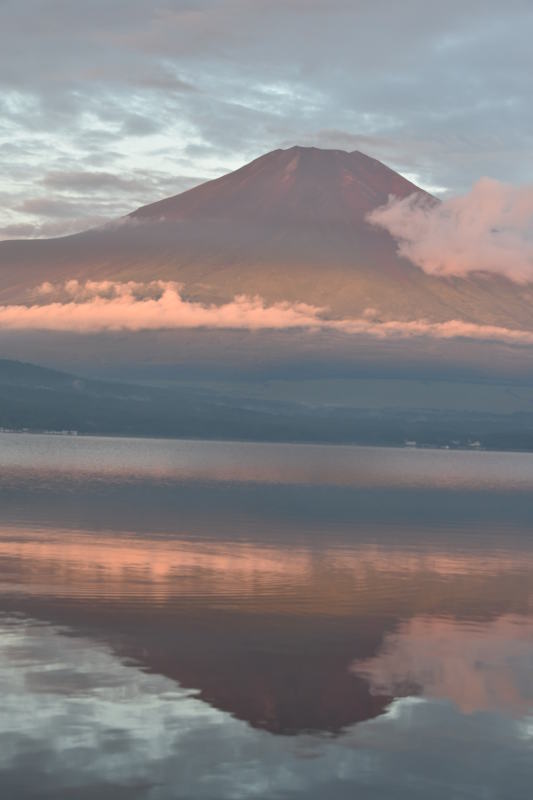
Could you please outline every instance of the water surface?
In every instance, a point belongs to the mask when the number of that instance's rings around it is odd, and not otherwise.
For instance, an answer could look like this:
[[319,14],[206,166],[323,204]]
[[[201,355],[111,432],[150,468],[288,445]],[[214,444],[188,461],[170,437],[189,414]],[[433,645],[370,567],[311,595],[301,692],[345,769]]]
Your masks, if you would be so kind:
[[0,435],[0,689],[4,701],[0,724],[0,786],[9,798],[291,798],[526,798],[533,779],[533,456],[525,454],[82,438],[5,434]]

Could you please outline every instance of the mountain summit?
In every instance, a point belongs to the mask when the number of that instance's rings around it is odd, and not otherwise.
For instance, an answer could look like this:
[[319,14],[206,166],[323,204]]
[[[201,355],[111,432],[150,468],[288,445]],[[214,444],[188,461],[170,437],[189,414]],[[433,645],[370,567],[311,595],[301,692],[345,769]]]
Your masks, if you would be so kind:
[[403,198],[414,193],[426,193],[380,162],[358,151],[350,152],[296,146],[286,150],[278,149],[260,157],[235,171],[178,195],[143,207],[131,214],[131,218],[159,220],[220,219],[285,222],[340,223],[348,225],[363,221],[368,213],[386,202],[390,195]]
[[35,287],[44,282],[100,280],[150,282],[156,280],[179,281],[185,298],[207,303],[225,303],[237,295],[260,296],[267,304],[280,301],[308,303],[325,309],[333,317],[357,317],[369,313],[381,320],[445,322],[451,320],[533,329],[533,317],[527,295],[507,279],[496,277],[445,278],[428,275],[398,254],[396,241],[386,232],[367,223],[367,213],[386,203],[390,195],[403,198],[416,192],[430,198],[425,192],[380,162],[360,152],[295,147],[268,153],[235,171],[170,198],[140,208],[118,222],[77,235],[50,240],[0,242],[0,302],[32,302]]

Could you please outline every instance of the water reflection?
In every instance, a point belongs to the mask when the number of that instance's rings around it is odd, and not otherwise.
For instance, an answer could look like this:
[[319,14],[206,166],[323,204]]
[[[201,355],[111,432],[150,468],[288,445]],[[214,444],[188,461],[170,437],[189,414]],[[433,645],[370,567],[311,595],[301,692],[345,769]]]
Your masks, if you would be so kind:
[[516,800],[526,797],[531,778],[533,719],[517,721],[497,714],[463,716],[452,704],[416,698],[398,699],[377,719],[348,728],[342,738],[319,738],[303,735],[288,739],[255,729],[204,702],[166,678],[124,663],[109,649],[83,637],[64,636],[67,631],[25,619],[1,617],[0,622],[0,688],[3,700],[3,720],[10,722],[0,730],[0,780],[4,796],[20,800],[82,798],[134,798],[140,800],[266,798],[347,799],[352,797],[447,800],[451,797]]
[[[450,471],[449,453],[369,451],[352,448],[329,448],[252,450],[228,444],[226,472],[222,468],[225,445],[145,443],[146,457],[141,461],[137,443],[118,442],[114,457],[109,440],[68,440],[25,437],[5,449],[0,479],[0,683],[10,724],[0,727],[0,781],[10,796],[175,798],[280,797],[420,797],[524,798],[532,781],[533,639],[533,514],[528,486],[533,476],[533,457],[516,457],[500,483],[497,479],[498,456],[473,452]],[[401,464],[407,486],[389,477]],[[210,465],[209,479],[196,473],[198,462]],[[163,463],[162,454],[172,453],[172,466]]]
[[235,541],[198,541],[64,530],[38,531],[4,527],[0,536],[1,590],[3,607],[77,628],[112,644],[122,657],[134,658],[143,668],[175,678],[182,686],[198,690],[200,697],[257,727],[286,735],[308,730],[339,732],[349,724],[381,714],[394,697],[424,694],[456,700],[462,708],[474,707],[490,672],[485,694],[498,709],[508,701],[509,710],[526,712],[532,691],[518,688],[517,675],[533,665],[532,627],[526,622],[531,609],[533,558],[530,552],[447,552],[434,548],[416,549],[356,543],[350,548],[343,544],[269,546]]
[[369,679],[373,693],[397,696],[419,695],[450,700],[465,714],[483,711],[501,711],[520,717],[533,708],[533,619],[507,614],[489,621],[469,623],[452,619],[416,616],[400,624],[396,631],[386,635],[380,653],[371,659],[353,662],[353,672]]

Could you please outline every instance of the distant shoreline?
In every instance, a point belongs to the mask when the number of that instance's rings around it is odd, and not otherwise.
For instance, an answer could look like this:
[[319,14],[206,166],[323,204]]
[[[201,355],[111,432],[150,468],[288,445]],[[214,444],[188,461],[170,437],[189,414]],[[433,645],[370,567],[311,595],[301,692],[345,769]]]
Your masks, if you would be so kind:
[[533,449],[511,449],[493,448],[477,444],[467,446],[461,445],[412,444],[378,443],[373,444],[355,441],[304,440],[300,439],[295,440],[285,439],[281,440],[265,439],[245,439],[183,436],[162,436],[142,434],[100,433],[91,433],[79,431],[66,431],[15,429],[5,429],[0,429],[0,434],[13,435],[46,436],[51,438],[72,439],[109,439],[155,441],[198,442],[247,445],[273,445],[331,447],[344,447],[366,449],[388,449],[414,451],[450,452],[501,453],[533,454]]

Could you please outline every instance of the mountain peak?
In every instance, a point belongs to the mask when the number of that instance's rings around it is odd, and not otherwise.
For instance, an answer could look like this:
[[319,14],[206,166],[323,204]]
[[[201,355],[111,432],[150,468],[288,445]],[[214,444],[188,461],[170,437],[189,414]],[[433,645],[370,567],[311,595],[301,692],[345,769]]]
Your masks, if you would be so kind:
[[359,151],[348,152],[336,149],[296,146],[285,149],[277,149],[261,156],[233,172],[205,183],[179,195],[140,208],[131,215],[135,218],[173,221],[204,218],[268,221],[352,224],[363,222],[369,212],[387,202],[390,195],[404,197],[422,190],[387,166]]

